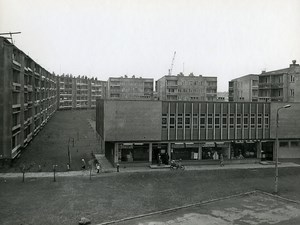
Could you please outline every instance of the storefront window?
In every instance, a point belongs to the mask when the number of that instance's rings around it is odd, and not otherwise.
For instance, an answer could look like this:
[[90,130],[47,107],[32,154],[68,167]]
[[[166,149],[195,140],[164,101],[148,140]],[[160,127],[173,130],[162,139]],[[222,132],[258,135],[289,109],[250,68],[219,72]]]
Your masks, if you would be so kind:
[[255,158],[257,157],[257,150],[256,143],[232,143],[231,148],[231,158],[234,159]]

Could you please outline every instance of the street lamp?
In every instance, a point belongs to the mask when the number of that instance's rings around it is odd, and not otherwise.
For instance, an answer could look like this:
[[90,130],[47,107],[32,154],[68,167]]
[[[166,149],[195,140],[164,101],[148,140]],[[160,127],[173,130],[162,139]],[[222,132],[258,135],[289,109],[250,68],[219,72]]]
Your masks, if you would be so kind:
[[275,184],[274,191],[276,195],[278,192],[278,150],[279,146],[278,135],[278,127],[279,115],[279,111],[282,109],[291,107],[291,105],[287,105],[280,107],[277,109],[276,118],[276,143],[275,160]]

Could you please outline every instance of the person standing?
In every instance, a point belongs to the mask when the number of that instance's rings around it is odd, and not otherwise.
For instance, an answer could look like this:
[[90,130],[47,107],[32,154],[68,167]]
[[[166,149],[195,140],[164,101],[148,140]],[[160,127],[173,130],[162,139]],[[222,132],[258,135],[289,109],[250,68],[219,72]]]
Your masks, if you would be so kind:
[[223,167],[224,165],[224,159],[222,154],[221,153],[219,158],[220,162],[220,166]]

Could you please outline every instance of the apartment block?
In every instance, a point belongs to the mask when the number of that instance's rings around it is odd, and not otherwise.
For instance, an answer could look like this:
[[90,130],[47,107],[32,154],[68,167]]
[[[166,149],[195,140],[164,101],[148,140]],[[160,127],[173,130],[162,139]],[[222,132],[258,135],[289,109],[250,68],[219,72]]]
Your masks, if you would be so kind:
[[259,101],[292,102],[300,102],[300,67],[294,59],[288,68],[272,71],[267,72],[263,71],[259,76]]
[[137,78],[133,76],[130,78],[125,75],[124,77],[111,77],[108,79],[107,88],[107,98],[112,99],[128,99],[149,100],[153,99],[153,87],[154,79],[152,78],[143,78],[141,77]]
[[254,102],[258,101],[258,75],[256,74],[248,74],[250,75],[243,76],[229,81],[229,101],[235,101],[233,102],[243,101],[247,101]]
[[58,94],[59,98],[58,99],[58,109],[77,109],[96,108],[96,98],[104,98],[106,94],[106,83],[108,82],[97,80],[97,78],[88,78],[85,76],[77,76],[77,77],[70,75],[64,75],[64,74],[58,77],[57,76]]
[[47,122],[56,110],[57,106],[56,76],[47,71],[23,52],[4,38],[0,37],[0,72],[1,70],[0,82],[0,159],[12,159],[16,157],[22,148],[26,147],[32,139],[41,129]]
[[184,76],[182,73],[176,76],[174,75],[167,75],[163,77],[156,81],[156,88],[157,96],[159,100],[171,100],[178,101],[176,100],[187,101],[217,101],[217,77],[207,77],[200,75],[196,76],[191,73],[189,76]]

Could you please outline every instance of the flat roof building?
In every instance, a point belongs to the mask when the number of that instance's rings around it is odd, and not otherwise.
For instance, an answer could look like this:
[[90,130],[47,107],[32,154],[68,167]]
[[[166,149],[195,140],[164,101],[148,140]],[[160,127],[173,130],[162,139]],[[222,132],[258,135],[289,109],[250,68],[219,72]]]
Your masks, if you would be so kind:
[[13,159],[20,153],[21,149],[27,146],[34,136],[38,134],[42,127],[46,124],[57,108],[57,103],[56,76],[47,71],[23,52],[3,37],[0,37],[0,118],[0,159]]
[[296,62],[294,59],[288,68],[267,72],[263,71],[259,76],[259,101],[263,101],[292,102],[300,102],[300,66]]
[[154,91],[153,87],[154,79],[152,78],[144,78],[140,77],[138,78],[134,76],[130,78],[125,75],[124,77],[111,77],[108,79],[107,88],[107,98],[112,99],[130,99],[145,100],[149,100],[153,99],[153,91]]
[[77,77],[70,75],[66,75],[57,76],[58,96],[59,96],[58,101],[58,109],[75,109],[96,108],[96,98],[105,98],[106,94],[106,89],[107,81],[101,81],[96,78],[88,78],[85,76],[77,76]]
[[156,88],[157,96],[159,100],[172,100],[176,101],[180,100],[185,101],[217,101],[217,77],[206,77],[201,75],[195,76],[192,72],[189,76],[185,76],[181,73],[176,76],[174,75],[167,75],[163,77],[156,81]]
[[[181,159],[189,163],[212,163],[222,155],[229,163],[258,162],[262,160],[272,160],[275,147],[276,111],[284,103],[236,102],[206,102],[184,101],[150,101],[98,100],[96,111],[96,129],[101,138],[101,145],[105,152],[106,156],[113,164],[134,162],[146,165],[158,164],[158,154],[169,159]],[[279,123],[280,130],[278,134],[280,142],[279,158],[300,158],[300,123],[294,121],[294,117],[300,114],[300,104],[293,103],[291,108],[281,112]]]
[[229,91],[228,89],[229,97],[229,101],[235,101],[233,102],[244,101],[251,101],[255,102],[258,101],[258,75],[256,74],[248,74],[250,75],[243,76],[229,81]]

